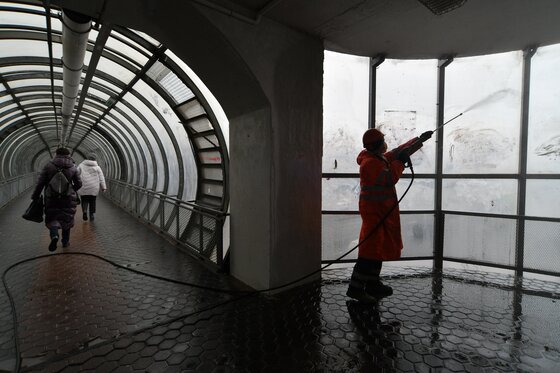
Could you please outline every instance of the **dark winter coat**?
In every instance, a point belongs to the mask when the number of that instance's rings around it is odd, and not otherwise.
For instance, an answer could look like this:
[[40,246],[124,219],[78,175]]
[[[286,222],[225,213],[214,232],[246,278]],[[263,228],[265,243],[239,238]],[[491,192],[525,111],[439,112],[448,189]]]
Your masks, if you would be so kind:
[[32,195],[32,199],[37,199],[41,195],[51,179],[56,173],[58,168],[62,168],[64,174],[71,183],[74,190],[72,194],[69,198],[55,199],[45,199],[45,223],[48,228],[69,229],[74,226],[74,217],[78,200],[76,191],[80,189],[82,185],[81,179],[78,173],[77,168],[70,156],[56,155],[54,159],[45,165],[39,176],[38,182]]

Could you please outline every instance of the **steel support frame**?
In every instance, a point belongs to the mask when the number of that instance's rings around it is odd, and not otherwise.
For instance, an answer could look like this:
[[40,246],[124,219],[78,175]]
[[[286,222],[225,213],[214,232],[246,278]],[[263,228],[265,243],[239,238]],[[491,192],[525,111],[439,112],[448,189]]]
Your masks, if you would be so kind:
[[435,205],[434,238],[434,258],[433,269],[436,271],[442,271],[443,267],[444,233],[444,214],[442,210],[442,202],[443,180],[442,176],[443,170],[443,148],[444,128],[442,126],[444,122],[445,86],[445,70],[448,65],[453,62],[453,57],[445,57],[438,60],[437,87],[437,121],[436,128],[441,127],[436,133],[436,173],[434,197]]
[[519,166],[517,213],[520,216],[517,222],[516,239],[515,268],[516,277],[522,278],[524,270],[524,252],[525,230],[526,195],[527,175],[528,136],[529,116],[529,104],[530,86],[531,60],[536,51],[536,47],[529,47],[523,51],[522,93],[520,133]]

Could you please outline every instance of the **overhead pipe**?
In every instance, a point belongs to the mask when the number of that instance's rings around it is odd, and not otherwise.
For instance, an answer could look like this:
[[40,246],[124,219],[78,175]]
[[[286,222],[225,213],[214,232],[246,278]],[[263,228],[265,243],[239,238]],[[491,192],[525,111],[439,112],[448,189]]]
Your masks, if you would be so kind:
[[78,96],[82,70],[83,69],[89,34],[91,27],[91,18],[87,16],[68,10],[63,10],[62,15],[62,22],[63,26],[62,35],[63,56],[62,54],[63,76],[63,95],[61,111],[62,123],[62,128],[60,142],[61,146],[67,146],[68,138],[68,129],[73,110]]

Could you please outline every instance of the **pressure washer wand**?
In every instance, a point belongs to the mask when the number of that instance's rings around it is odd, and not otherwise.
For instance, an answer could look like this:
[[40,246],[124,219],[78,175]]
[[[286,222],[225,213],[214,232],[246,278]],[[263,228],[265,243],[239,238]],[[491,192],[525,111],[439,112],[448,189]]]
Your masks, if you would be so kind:
[[450,122],[454,120],[460,116],[464,114],[462,113],[461,113],[457,115],[444,123],[440,126],[433,130],[432,133],[435,132]]

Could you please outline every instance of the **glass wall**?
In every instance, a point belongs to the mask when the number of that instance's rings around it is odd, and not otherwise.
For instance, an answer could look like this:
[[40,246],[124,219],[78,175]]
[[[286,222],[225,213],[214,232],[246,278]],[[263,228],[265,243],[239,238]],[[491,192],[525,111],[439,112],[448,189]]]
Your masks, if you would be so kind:
[[[370,61],[366,58],[325,52],[324,99],[323,213],[323,260],[332,260],[341,256],[357,244],[361,221],[358,211],[359,189],[359,171],[354,159],[362,148],[361,136],[368,127],[368,108],[370,99],[375,100],[375,127],[385,132],[389,149],[424,132],[460,114],[457,118],[447,124],[440,133],[442,141],[437,143],[435,134],[412,159],[417,176],[400,206],[403,243],[403,258],[433,258],[434,253],[443,255],[444,261],[488,266],[537,274],[560,275],[560,125],[560,76],[557,72],[560,65],[560,44],[537,49],[535,54],[523,51],[454,59],[445,69],[443,91],[443,118],[437,118],[438,76],[438,60],[407,61],[386,59],[378,66],[374,77],[369,76]],[[410,170],[406,170],[396,186],[399,198],[410,184]],[[375,85],[376,97],[367,99],[369,79]],[[524,69],[530,73],[530,87],[523,87]],[[524,99],[528,104],[528,121],[523,120],[522,111]],[[438,151],[442,156],[441,173],[436,172]],[[344,259],[357,258],[355,251]],[[443,241],[443,248],[434,243]]]
[[[357,210],[360,190],[359,173],[356,157],[362,149],[362,136],[369,124],[369,95],[370,63],[369,58],[341,54],[326,51],[325,55],[324,78],[324,98],[323,203],[323,260],[334,260],[357,245],[361,220]],[[385,133],[387,142],[390,148],[398,146],[425,131],[434,129],[436,124],[436,86],[437,60],[407,61],[387,60],[378,67],[375,127]],[[421,212],[434,209],[434,178],[417,178],[407,197],[401,204],[401,211],[415,214],[402,216],[404,250],[403,257],[432,257],[432,250],[434,215]],[[435,173],[435,146],[432,141],[416,153],[413,158],[416,172]],[[400,197],[409,185],[410,172],[406,172],[397,186],[397,192]],[[356,250],[343,259],[356,259]]]

